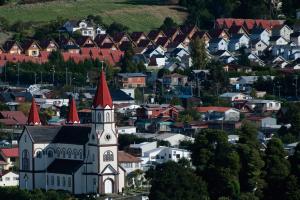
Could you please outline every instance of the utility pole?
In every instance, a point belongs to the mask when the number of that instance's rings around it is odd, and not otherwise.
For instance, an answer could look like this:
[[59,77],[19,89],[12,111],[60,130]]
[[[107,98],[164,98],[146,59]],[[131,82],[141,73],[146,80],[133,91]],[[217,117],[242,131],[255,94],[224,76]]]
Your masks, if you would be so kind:
[[34,73],[34,77],[35,83],[36,85],[36,79],[37,81],[36,77],[37,75],[35,71]]
[[52,83],[54,87],[55,77],[55,68],[53,64],[52,67]]
[[17,77],[18,75],[17,83],[18,87],[20,83],[19,76],[20,78],[19,69],[19,62],[17,65]]
[[6,82],[7,77],[6,79],[7,75],[5,74],[7,74],[6,70],[8,69],[6,69],[7,67],[5,63],[4,70],[5,82]]
[[278,86],[279,94],[279,99],[280,97],[280,90],[281,86],[279,84]]
[[67,73],[68,75],[68,70],[66,66],[66,78],[65,76],[66,81],[66,85],[68,85],[68,78],[67,80],[68,76]]
[[41,70],[40,74],[41,72],[41,86],[43,82],[42,72],[43,73]]
[[297,100],[298,98],[298,75],[296,75],[295,78],[296,81],[295,86],[295,94]]

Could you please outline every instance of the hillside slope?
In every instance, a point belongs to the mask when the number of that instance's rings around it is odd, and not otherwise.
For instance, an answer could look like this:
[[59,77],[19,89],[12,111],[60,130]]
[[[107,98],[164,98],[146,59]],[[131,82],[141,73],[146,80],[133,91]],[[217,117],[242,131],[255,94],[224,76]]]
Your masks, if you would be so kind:
[[55,19],[59,16],[60,17],[71,19],[80,19],[85,17],[90,14],[95,15],[100,15],[106,24],[108,24],[114,21],[121,23],[129,27],[131,31],[147,31],[153,28],[155,28],[161,25],[165,17],[169,16],[179,23],[185,20],[186,14],[181,8],[176,6],[154,5],[144,5],[136,3],[129,3],[128,0],[60,0],[58,1],[43,3],[20,5],[6,5],[0,7],[0,16],[7,18],[10,22],[14,22],[20,20],[24,21],[45,22]]

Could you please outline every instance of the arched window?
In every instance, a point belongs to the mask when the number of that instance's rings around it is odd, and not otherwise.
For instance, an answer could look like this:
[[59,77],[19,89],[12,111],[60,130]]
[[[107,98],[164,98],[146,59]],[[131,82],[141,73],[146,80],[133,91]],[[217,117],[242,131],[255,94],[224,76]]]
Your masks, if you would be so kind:
[[28,150],[23,150],[22,155],[22,169],[25,170],[29,170],[30,168],[30,158]]
[[52,158],[53,156],[53,151],[52,150],[48,150],[48,153],[47,151],[48,158]]
[[42,151],[37,151],[36,156],[36,158],[42,158]]
[[103,157],[103,161],[113,161],[114,159],[113,152],[111,151],[106,151],[105,153],[104,151]]
[[78,152],[75,148],[73,151],[74,157],[74,159],[77,159]]
[[62,157],[65,158],[66,154],[64,147],[62,150]]
[[62,184],[64,188],[66,185],[66,179],[64,175],[63,177]]
[[101,120],[102,116],[101,118],[101,113],[98,113],[98,122],[101,122]]
[[110,122],[110,114],[108,113],[106,113],[106,122]]
[[60,153],[60,148],[57,148],[56,152],[58,159],[60,157],[61,151]]
[[71,158],[72,151],[70,150],[72,149],[69,149],[67,150],[68,158]]
[[81,150],[79,152],[79,158],[82,159],[83,159],[83,154]]

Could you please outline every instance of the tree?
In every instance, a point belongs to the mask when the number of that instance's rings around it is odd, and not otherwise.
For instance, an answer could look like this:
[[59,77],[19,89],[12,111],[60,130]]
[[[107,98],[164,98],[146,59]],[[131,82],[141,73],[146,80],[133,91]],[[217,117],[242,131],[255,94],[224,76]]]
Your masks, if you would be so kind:
[[274,138],[268,142],[267,147],[265,154],[265,165],[263,169],[264,171],[264,179],[266,183],[266,185],[264,189],[264,199],[268,200],[279,199],[284,199],[285,189],[285,181],[288,176],[290,172],[290,168],[289,163],[285,158],[286,155],[284,151],[283,145],[280,139]]
[[111,24],[110,25],[107,30],[107,33],[112,36],[114,36],[116,33],[128,31],[128,27],[123,25],[124,24],[116,23],[118,22],[114,22]]
[[176,22],[170,17],[166,17],[164,20],[164,21],[160,28],[162,31],[167,31],[168,29],[175,28],[178,26]]
[[195,69],[205,69],[208,63],[208,59],[206,50],[205,43],[203,40],[198,37],[192,41],[191,44],[191,56],[194,70]]
[[146,172],[146,178],[150,180],[151,187],[149,197],[150,200],[180,200],[184,199],[185,200],[208,200],[208,195],[205,182],[194,174],[193,170],[190,168],[174,162],[168,162],[166,163],[157,165],[155,169],[153,168]]

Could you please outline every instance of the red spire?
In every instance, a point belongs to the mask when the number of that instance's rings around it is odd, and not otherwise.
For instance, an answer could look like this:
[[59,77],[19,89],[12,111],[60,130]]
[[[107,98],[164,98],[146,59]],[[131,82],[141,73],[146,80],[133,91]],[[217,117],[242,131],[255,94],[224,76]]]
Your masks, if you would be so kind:
[[67,123],[70,124],[76,124],[80,123],[80,122],[77,111],[75,101],[73,97],[70,98],[69,107],[69,112],[67,118]]
[[112,100],[107,84],[104,71],[102,69],[96,92],[93,103],[93,107],[95,108],[99,106],[99,105],[103,108],[107,106],[108,105],[111,109],[113,105]]
[[36,103],[34,98],[32,96],[32,102],[28,118],[28,120],[27,124],[30,125],[34,126],[35,125],[41,125],[41,120],[40,122],[39,114],[38,112]]

